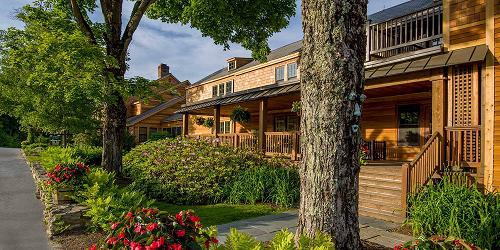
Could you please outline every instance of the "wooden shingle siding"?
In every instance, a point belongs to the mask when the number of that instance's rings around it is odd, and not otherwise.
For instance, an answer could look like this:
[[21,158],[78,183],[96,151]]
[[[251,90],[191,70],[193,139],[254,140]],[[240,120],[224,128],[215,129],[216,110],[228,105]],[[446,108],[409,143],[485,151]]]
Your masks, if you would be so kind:
[[483,41],[486,36],[486,25],[485,27],[486,9],[485,0],[449,0],[449,5],[450,15],[449,20],[450,38],[450,44],[453,45],[477,41]]
[[495,0],[495,4],[494,33],[494,45],[495,43],[493,54],[494,52],[495,60],[494,72],[495,76],[494,78],[495,84],[495,105],[494,136],[494,153],[493,157],[494,161],[493,170],[493,179],[492,183],[494,189],[500,191],[500,63],[500,15],[500,0]]

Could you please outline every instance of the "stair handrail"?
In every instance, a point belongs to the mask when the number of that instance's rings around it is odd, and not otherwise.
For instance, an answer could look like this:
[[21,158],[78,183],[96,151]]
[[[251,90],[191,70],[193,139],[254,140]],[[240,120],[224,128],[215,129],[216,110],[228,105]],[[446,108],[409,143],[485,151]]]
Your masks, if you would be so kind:
[[407,206],[407,200],[408,194],[416,192],[418,188],[426,185],[436,171],[438,171],[443,167],[444,153],[444,144],[442,135],[436,131],[422,148],[413,161],[403,164],[401,169],[402,181],[402,190],[401,194],[403,211],[406,212]]

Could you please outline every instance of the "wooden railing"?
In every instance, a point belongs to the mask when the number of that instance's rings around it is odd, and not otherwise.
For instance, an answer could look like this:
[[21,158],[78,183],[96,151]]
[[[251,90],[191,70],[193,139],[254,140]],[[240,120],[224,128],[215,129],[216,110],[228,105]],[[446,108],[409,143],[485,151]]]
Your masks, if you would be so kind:
[[407,15],[390,20],[382,22],[370,24],[367,29],[367,36],[368,40],[367,47],[367,61],[386,58],[400,54],[431,48],[442,44],[442,23],[443,17],[441,4],[436,6]]
[[265,138],[266,136],[265,145],[265,149],[266,155],[275,156],[285,156],[289,157],[293,160],[297,160],[299,153],[300,148],[299,147],[299,132],[265,132]]
[[412,162],[403,164],[401,169],[402,179],[402,203],[403,211],[406,211],[406,207],[408,194],[414,193],[421,187],[427,184],[427,183],[435,172],[441,170],[444,162],[443,145],[443,140],[442,136],[439,132],[435,132]]
[[446,135],[446,156],[448,165],[453,166],[468,167],[472,167],[477,168],[481,161],[481,145],[480,126],[471,126],[467,127],[445,127]]
[[387,145],[385,141],[378,141],[373,140],[369,141],[364,141],[365,144],[368,148],[368,153],[366,157],[367,160],[386,160],[387,153]]

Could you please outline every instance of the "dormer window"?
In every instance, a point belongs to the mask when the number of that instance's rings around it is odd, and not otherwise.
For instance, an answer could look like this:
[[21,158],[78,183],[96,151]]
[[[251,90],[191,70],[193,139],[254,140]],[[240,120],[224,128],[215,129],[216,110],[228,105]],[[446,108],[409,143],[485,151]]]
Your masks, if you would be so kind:
[[228,71],[235,69],[236,69],[236,60],[231,60],[233,61],[229,61],[228,64]]
[[230,81],[212,86],[212,97],[223,96],[227,94],[233,93],[234,89],[234,82],[235,81],[231,80]]
[[281,67],[276,67],[275,72],[275,78],[276,82],[279,82],[284,81],[285,71],[284,66],[279,66]]

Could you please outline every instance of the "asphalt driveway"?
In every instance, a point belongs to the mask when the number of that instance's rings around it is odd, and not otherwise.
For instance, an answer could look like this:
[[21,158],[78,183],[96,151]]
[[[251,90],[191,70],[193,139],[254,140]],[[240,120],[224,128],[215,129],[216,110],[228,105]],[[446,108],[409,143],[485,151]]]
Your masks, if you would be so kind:
[[46,233],[42,223],[43,213],[42,204],[35,196],[35,187],[30,170],[23,158],[19,149],[0,148],[0,250],[9,250],[34,249],[41,250],[50,249]]

